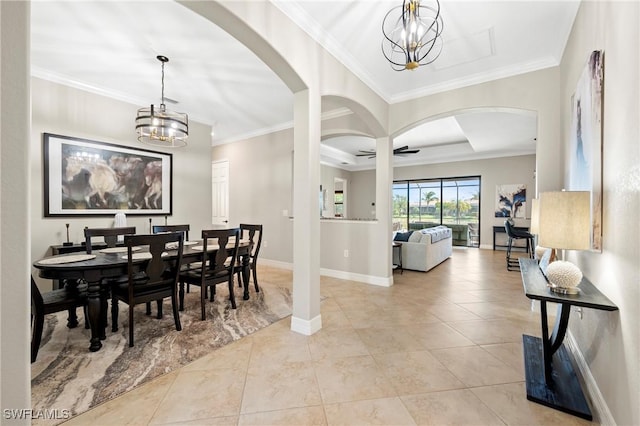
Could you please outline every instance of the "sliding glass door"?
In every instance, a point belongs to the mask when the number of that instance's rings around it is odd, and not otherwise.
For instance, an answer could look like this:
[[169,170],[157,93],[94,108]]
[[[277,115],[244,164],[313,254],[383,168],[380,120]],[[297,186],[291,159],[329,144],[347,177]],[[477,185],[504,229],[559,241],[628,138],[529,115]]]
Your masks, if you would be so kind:
[[466,177],[403,181],[395,181],[393,187],[393,215],[394,229],[418,230],[439,225],[445,225],[451,228],[453,233],[453,245],[479,247],[480,193],[480,176]]

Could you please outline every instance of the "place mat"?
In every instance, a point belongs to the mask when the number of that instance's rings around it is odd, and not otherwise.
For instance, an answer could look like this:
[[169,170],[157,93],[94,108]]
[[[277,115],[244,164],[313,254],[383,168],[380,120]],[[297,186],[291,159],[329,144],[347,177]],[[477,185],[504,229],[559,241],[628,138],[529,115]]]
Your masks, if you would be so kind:
[[[168,242],[170,243],[166,243],[165,248],[170,250],[179,248],[178,247],[178,242]],[[183,246],[187,246],[194,245],[199,243],[199,241],[185,241],[184,243],[183,241]]]
[[43,259],[38,261],[39,264],[46,265],[50,265],[70,263],[89,260],[96,258],[96,254],[77,254],[74,255],[57,256]]
[[[120,253],[127,252],[127,247],[111,247],[113,248],[109,248],[101,249],[100,252],[103,253]],[[141,249],[141,247],[134,246],[132,249],[133,251],[137,251]]]
[[[207,250],[216,250],[220,247],[216,244],[208,244],[208,246]],[[192,247],[192,250],[201,251],[203,251],[203,245],[200,245]]]
[[[132,255],[132,259],[137,260],[146,259],[150,259],[152,258],[152,254],[148,252],[144,252],[140,253],[133,253]],[[160,256],[167,256],[168,254],[167,252],[163,252]],[[128,259],[128,255],[123,255],[125,256],[121,256],[122,259]]]

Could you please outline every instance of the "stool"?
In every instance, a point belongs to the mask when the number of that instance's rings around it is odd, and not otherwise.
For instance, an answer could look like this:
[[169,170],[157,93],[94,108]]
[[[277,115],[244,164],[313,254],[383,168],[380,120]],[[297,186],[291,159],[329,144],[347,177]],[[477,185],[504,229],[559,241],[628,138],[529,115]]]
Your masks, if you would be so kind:
[[526,231],[515,229],[513,223],[509,219],[504,222],[506,233],[508,237],[508,244],[506,257],[507,265],[507,270],[519,270],[519,263],[517,258],[511,258],[511,252],[513,240],[526,239],[526,251],[530,258],[534,258],[534,244],[533,235]]

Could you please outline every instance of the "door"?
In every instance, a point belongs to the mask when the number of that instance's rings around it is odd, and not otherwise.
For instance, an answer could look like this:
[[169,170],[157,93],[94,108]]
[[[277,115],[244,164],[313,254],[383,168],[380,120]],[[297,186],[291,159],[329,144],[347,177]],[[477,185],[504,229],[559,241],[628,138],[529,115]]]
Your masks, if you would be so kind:
[[229,222],[229,213],[228,209],[229,203],[228,179],[229,171],[229,164],[227,160],[217,161],[212,163],[212,224],[226,226]]

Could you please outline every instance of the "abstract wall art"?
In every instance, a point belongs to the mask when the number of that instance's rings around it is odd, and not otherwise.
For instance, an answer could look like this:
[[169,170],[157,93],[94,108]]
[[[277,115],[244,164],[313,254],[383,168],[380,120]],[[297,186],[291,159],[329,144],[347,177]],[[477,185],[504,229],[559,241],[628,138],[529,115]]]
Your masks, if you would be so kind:
[[526,184],[505,184],[496,186],[496,198],[495,217],[501,217],[526,218]]
[[113,215],[118,212],[129,214],[160,215],[170,215],[172,211],[172,155],[164,153],[110,144],[83,139],[44,133],[43,138],[44,170],[44,217],[62,216]]
[[591,246],[592,250],[601,251],[602,247],[602,119],[603,97],[603,51],[593,51],[578,81],[576,90],[572,98],[572,115],[568,159],[569,182],[568,189],[574,191],[589,191],[591,195],[591,221],[592,225]]

